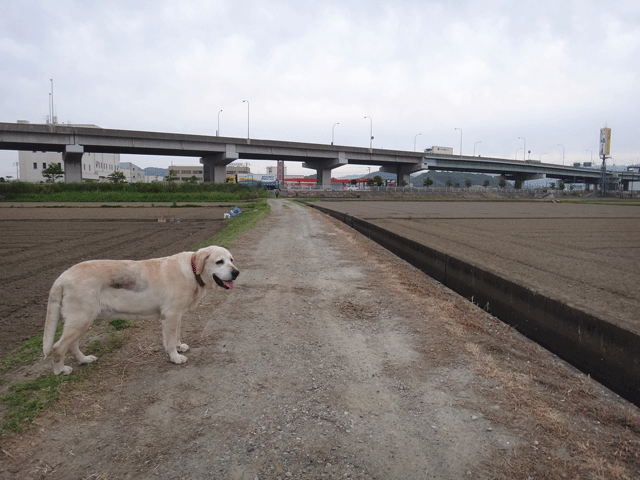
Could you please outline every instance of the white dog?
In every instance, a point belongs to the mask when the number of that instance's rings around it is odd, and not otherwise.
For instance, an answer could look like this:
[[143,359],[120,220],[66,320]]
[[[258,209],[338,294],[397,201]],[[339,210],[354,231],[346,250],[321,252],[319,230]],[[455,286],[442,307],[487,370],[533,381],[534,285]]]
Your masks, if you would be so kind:
[[[162,320],[163,343],[171,362],[182,365],[188,358],[179,354],[187,351],[189,347],[180,340],[181,318],[186,311],[194,309],[209,289],[213,289],[215,285],[228,290],[232,289],[239,272],[234,265],[230,252],[223,247],[211,246],[192,252],[184,252],[161,258],[138,261],[99,260],[82,262],[64,271],[53,284],[49,297],[42,349],[46,358],[53,350],[53,362],[54,374],[71,374],[72,368],[64,365],[64,356],[69,348],[80,363],[91,363],[97,359],[93,355],[85,356],[79,349],[79,337],[88,330],[96,318],[103,317],[131,319],[139,318],[158,319]],[[65,323],[61,338],[53,345],[57,323],[61,314]]]

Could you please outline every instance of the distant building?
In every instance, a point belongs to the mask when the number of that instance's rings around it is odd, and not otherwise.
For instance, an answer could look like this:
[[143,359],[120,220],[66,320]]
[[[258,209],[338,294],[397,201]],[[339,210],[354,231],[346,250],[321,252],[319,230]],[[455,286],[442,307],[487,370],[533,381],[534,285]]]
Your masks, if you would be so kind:
[[234,175],[245,174],[250,173],[250,167],[248,163],[245,164],[241,163],[231,163],[226,166],[226,175]]
[[[267,166],[266,169],[266,174],[268,175],[272,175],[277,176],[277,166]],[[287,174],[287,168],[285,163],[284,170],[284,175],[286,178]]]
[[199,165],[195,166],[172,166],[168,167],[168,170],[172,170],[176,173],[179,182],[183,182],[191,180],[195,176],[197,182],[201,184],[204,180],[203,165]]
[[125,176],[125,181],[129,183],[135,183],[137,182],[148,183],[152,180],[148,180],[144,170],[134,164],[130,162],[123,162],[119,164],[119,169]]
[[[42,175],[42,170],[46,169],[50,164],[55,163],[59,164],[64,171],[64,164],[61,153],[53,152],[42,152],[20,151],[18,155],[19,171],[19,180],[27,182],[36,183],[45,182],[49,180]],[[98,153],[85,153],[82,157],[82,180],[108,181],[108,175],[119,170],[120,154]],[[68,124],[71,126],[79,126],[101,128],[94,125],[76,125]],[[28,123],[30,122],[22,120],[17,123]]]

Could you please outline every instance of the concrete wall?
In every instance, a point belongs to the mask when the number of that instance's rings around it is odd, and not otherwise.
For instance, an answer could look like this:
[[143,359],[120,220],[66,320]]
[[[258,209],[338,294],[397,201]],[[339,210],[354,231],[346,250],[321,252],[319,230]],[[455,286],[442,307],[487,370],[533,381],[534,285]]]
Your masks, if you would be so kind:
[[462,296],[473,299],[475,303],[483,307],[488,304],[490,313],[580,369],[636,405],[640,407],[640,336],[585,312],[576,309],[472,265],[381,228],[363,220],[308,203],[313,207],[341,221],[370,238]]

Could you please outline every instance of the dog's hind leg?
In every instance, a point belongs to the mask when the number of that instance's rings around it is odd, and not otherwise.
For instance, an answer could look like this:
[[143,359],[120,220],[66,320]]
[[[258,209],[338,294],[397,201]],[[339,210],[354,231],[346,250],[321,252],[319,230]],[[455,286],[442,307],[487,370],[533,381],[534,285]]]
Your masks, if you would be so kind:
[[85,355],[80,351],[79,346],[79,340],[76,340],[71,346],[71,351],[77,360],[81,364],[86,364],[91,363],[97,360],[97,357],[92,355]]
[[81,363],[88,363],[81,360],[89,359],[93,356],[84,356],[80,351],[78,347],[78,341],[81,336],[88,328],[91,324],[93,320],[86,318],[82,318],[67,316],[63,332],[60,338],[54,345],[52,350],[53,356],[53,360],[54,374],[57,375],[61,374],[68,375],[72,372],[72,368],[64,365],[64,358],[67,351],[71,348],[72,352]]

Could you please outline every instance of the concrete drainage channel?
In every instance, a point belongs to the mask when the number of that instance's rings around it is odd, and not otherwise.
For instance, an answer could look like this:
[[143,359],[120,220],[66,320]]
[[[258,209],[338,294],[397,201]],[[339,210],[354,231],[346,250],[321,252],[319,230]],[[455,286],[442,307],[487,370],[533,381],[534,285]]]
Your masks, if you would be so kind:
[[491,314],[578,368],[629,401],[640,407],[640,336],[585,312],[576,309],[472,265],[403,237],[360,219],[308,203],[305,204],[339,220],[384,247],[452,290],[480,305],[489,305]]

